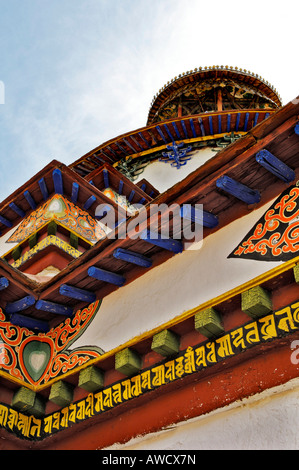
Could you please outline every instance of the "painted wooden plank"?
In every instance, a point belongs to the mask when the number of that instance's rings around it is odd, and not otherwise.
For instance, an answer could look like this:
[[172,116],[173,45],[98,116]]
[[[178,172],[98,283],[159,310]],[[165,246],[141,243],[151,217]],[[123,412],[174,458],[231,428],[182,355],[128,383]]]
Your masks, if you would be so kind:
[[23,194],[28,203],[33,210],[36,209],[37,206],[35,201],[32,196],[28,190],[26,190]]
[[192,133],[194,138],[198,137],[197,136],[194,124],[192,117],[190,120],[189,118],[189,122],[191,127]]
[[163,124],[164,127],[171,141],[175,140],[174,139],[167,125],[168,124]]
[[149,230],[145,230],[140,234],[140,238],[143,240],[167,250],[175,253],[179,253],[183,251],[183,247],[182,243],[178,240],[172,239],[167,239],[162,237],[158,234]]
[[117,145],[117,146],[125,156],[128,156],[128,154],[124,148],[117,142],[114,143]]
[[47,333],[50,329],[50,328],[49,324],[45,321],[37,319],[24,315],[19,314],[17,313],[13,313],[10,317],[10,319],[11,323],[17,326],[24,327],[28,328],[32,330],[37,330],[40,332]]
[[2,290],[6,289],[9,285],[9,280],[7,278],[3,277],[1,277],[0,280],[0,290]]
[[201,130],[202,136],[205,136],[205,131],[203,123],[202,118],[198,118],[198,120]]
[[52,175],[54,185],[54,189],[56,194],[63,194],[63,180],[62,173],[60,169],[57,168],[53,170]]
[[246,132],[247,130],[249,119],[249,115],[248,111],[245,115],[244,126],[243,130]]
[[240,119],[240,115],[241,117],[240,113],[237,113],[236,119],[235,130],[236,131],[240,130],[239,129]]
[[38,300],[36,303],[35,308],[38,310],[40,310],[48,312],[55,314],[62,315],[69,317],[73,315],[73,309],[67,306],[49,301],[42,300]]
[[24,216],[25,218],[25,212],[13,202],[11,202],[10,204],[9,202],[9,207],[18,215],[23,218]]
[[13,302],[7,303],[5,308],[5,312],[9,314],[16,313],[25,310],[29,307],[34,305],[36,300],[33,296],[29,295],[18,300]]
[[178,128],[175,122],[172,122],[172,125],[175,131],[178,138],[179,139],[181,139],[182,138]]
[[135,194],[135,190],[132,190],[129,196],[128,201],[129,202],[131,202],[133,199]]
[[121,195],[123,191],[123,187],[124,183],[123,180],[121,180],[119,181],[118,194]]
[[96,200],[96,197],[92,195],[92,196],[89,197],[84,204],[84,209],[87,210],[93,205]]
[[116,285],[120,287],[121,286],[125,283],[125,278],[122,276],[118,274],[102,269],[93,266],[88,269],[88,274],[89,276],[101,281]]
[[227,116],[227,132],[230,132],[231,130],[231,116],[229,113]]
[[189,137],[185,123],[182,119],[181,122],[180,120],[184,133],[186,138],[190,138]]
[[222,133],[222,116],[220,115],[218,115],[218,132],[219,134]]
[[259,191],[250,188],[240,183],[225,175],[216,180],[216,186],[226,192],[248,204],[254,204],[260,202],[261,198]]
[[209,116],[209,126],[210,134],[212,135],[214,134],[213,125],[213,121],[212,116]]
[[147,140],[142,133],[143,132],[139,132],[138,134],[148,148],[151,148],[151,145]]
[[42,195],[45,201],[46,200],[47,200],[49,196],[49,194],[47,186],[45,181],[44,178],[41,178],[38,182]]
[[0,215],[0,223],[1,223],[7,227],[10,228],[13,226],[12,222],[10,221],[6,218]]
[[[131,139],[135,144],[141,151],[144,151],[145,149],[137,140],[134,136],[130,136]],[[135,151],[136,153],[136,150]]]
[[133,251],[120,248],[118,248],[113,252],[113,256],[118,259],[134,264],[144,267],[148,268],[152,266],[152,262],[151,259],[141,254],[133,252]]
[[76,204],[78,199],[79,189],[79,184],[77,182],[73,182],[72,184],[72,188],[71,199],[74,204]]
[[72,298],[82,301],[91,303],[95,301],[96,299],[96,294],[87,290],[78,288],[65,284],[64,284],[60,286],[59,291],[61,295]]
[[194,208],[189,204],[184,204],[180,209],[180,214],[182,218],[184,218],[208,228],[213,228],[217,226],[219,222],[218,217],[208,212]]
[[105,168],[103,171],[104,184],[105,188],[108,188],[109,186],[109,175],[107,170]]
[[294,180],[296,176],[295,172],[283,162],[276,157],[267,150],[263,149],[256,154],[256,160],[259,164],[265,168],[280,179],[288,183]]
[[160,127],[160,125],[159,127],[157,124],[156,129],[164,142],[166,144],[168,143]]
[[136,150],[130,143],[127,139],[123,138],[123,143],[124,141],[126,145],[135,153],[136,153]]
[[256,126],[257,124],[258,119],[259,115],[259,114],[257,111],[255,114],[253,126]]

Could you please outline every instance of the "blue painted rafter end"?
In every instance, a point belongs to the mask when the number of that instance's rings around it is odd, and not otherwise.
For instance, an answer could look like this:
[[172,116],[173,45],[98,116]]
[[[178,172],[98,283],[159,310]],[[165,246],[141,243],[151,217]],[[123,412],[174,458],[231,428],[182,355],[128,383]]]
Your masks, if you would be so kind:
[[283,181],[288,183],[294,180],[296,176],[294,171],[283,162],[276,157],[267,150],[263,149],[256,154],[256,161],[262,166],[277,177]]
[[171,251],[174,253],[181,253],[183,250],[183,245],[181,241],[175,239],[165,238],[157,233],[149,230],[145,230],[140,234],[140,238],[145,241],[149,243],[160,247],[166,250]]
[[258,203],[261,199],[259,191],[252,189],[247,186],[240,183],[225,175],[216,180],[216,186],[220,189],[248,204],[249,205]]

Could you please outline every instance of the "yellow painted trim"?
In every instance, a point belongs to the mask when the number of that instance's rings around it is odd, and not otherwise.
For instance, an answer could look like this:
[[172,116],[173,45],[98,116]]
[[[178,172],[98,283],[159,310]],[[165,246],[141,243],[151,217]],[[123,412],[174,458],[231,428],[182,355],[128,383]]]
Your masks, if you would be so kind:
[[[180,143],[182,142],[187,144],[190,143],[212,140],[218,139],[227,135],[228,133],[226,132],[224,133],[218,134],[214,134],[211,136],[203,136],[190,139],[187,139],[175,140],[175,143]],[[131,158],[133,159],[146,155],[164,150],[165,150],[167,145],[170,145],[170,142],[169,144],[165,144],[161,146],[157,147],[144,151],[133,154],[125,158],[125,160],[127,160]],[[246,132],[241,131],[237,133],[242,136],[243,136],[247,134],[247,132]],[[119,162],[113,163],[113,167],[117,168]],[[197,150],[201,150],[199,149],[194,149]]]

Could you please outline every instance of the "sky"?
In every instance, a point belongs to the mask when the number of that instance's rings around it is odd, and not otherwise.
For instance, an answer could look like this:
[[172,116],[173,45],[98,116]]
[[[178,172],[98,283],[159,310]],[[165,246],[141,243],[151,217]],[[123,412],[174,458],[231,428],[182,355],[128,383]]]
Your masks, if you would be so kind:
[[166,82],[179,74],[201,66],[225,65],[243,68],[260,75],[277,89],[284,105],[299,95],[298,33],[297,25],[299,9],[299,0],[253,0],[247,1],[197,0],[0,0],[0,202],[54,159],[68,165],[99,145],[126,132],[145,126],[152,98]]

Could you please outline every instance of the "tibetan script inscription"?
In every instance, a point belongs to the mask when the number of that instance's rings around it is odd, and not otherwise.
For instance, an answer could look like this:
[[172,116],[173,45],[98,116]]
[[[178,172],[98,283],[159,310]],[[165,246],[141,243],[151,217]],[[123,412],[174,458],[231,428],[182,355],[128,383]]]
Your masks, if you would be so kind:
[[250,322],[236,329],[226,333],[213,341],[209,341],[194,347],[189,347],[178,354],[176,358],[164,362],[149,369],[143,371],[134,377],[115,383],[96,393],[90,393],[87,397],[41,419],[24,415],[3,404],[0,404],[0,426],[26,439],[41,440],[78,422],[83,421],[112,409],[119,405],[142,395],[150,391],[202,370],[257,345],[285,336],[299,329],[299,301],[255,321]]

